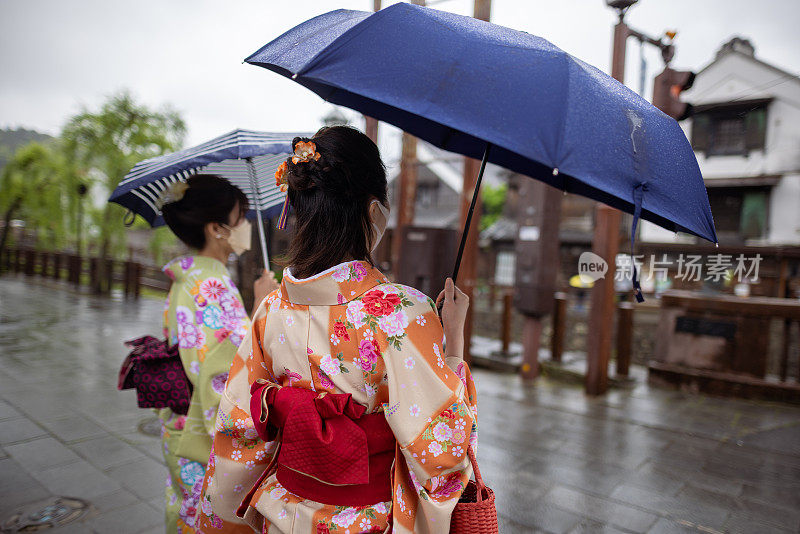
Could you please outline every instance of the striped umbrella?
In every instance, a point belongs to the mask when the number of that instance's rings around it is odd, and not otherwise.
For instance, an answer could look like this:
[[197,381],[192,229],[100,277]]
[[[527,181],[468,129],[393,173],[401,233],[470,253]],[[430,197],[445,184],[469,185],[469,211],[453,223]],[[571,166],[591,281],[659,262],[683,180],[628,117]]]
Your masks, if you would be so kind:
[[294,137],[311,136],[306,133],[270,133],[238,129],[194,147],[142,161],[135,165],[116,187],[109,200],[128,208],[132,214],[140,215],[153,227],[164,225],[160,209],[160,196],[170,185],[180,181],[185,182],[192,174],[203,173],[218,174],[229,180],[247,195],[251,209],[246,216],[256,218],[265,266],[269,266],[263,220],[279,214],[285,197],[275,185],[274,174],[277,168],[291,154],[291,142]]

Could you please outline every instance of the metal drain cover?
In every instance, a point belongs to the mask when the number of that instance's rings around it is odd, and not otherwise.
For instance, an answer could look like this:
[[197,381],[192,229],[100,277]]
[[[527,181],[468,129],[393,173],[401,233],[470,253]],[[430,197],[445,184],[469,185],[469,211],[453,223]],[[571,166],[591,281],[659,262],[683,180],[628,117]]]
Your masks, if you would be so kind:
[[161,436],[161,427],[162,427],[160,419],[156,417],[152,417],[154,418],[149,418],[140,422],[138,426],[138,429],[140,433],[150,436],[159,437]]
[[30,532],[62,526],[85,516],[91,508],[89,503],[80,499],[65,497],[57,497],[27,508],[12,515],[2,526],[2,532]]

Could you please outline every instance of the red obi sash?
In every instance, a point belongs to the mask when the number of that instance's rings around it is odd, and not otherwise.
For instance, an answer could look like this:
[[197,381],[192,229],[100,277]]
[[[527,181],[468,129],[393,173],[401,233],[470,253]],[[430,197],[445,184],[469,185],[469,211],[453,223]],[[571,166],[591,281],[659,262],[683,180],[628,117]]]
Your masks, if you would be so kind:
[[[392,500],[391,470],[394,459],[396,441],[383,413],[365,414],[366,408],[353,401],[351,394],[318,394],[303,388],[274,386],[255,383],[251,386],[251,414],[260,437],[266,441],[273,441],[280,436],[280,448],[275,458],[243,502],[239,510],[240,516],[244,513],[253,495],[265,478],[274,472],[282,486],[297,496],[325,504],[344,506],[364,506]],[[266,401],[268,413],[264,419],[261,401],[264,390],[267,386]]]

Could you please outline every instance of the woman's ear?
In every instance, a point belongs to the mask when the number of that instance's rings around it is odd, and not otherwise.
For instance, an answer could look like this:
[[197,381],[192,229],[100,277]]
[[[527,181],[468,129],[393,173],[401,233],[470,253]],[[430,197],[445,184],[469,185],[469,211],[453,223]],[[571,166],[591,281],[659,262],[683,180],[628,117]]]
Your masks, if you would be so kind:
[[388,224],[388,220],[387,220],[383,210],[381,210],[380,201],[374,198],[370,203],[369,212],[370,221],[379,227],[384,227]]
[[207,241],[219,239],[225,235],[223,227],[218,223],[214,222],[210,222],[206,224],[204,229]]

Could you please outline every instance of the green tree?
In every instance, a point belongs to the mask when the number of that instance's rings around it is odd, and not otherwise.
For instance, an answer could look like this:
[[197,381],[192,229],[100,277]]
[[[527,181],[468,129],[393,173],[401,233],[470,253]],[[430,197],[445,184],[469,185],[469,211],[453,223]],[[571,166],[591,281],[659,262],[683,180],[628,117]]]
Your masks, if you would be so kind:
[[3,227],[0,236],[0,254],[7,246],[10,224],[13,219],[24,219],[27,228],[36,230],[36,235],[39,245],[54,247],[62,245],[66,238],[69,230],[67,217],[69,200],[69,185],[74,179],[74,170],[67,163],[57,144],[32,142],[17,149],[0,174],[0,208],[3,214]]
[[[66,155],[75,165],[89,169],[89,174],[95,177],[94,186],[101,189],[94,194],[102,194],[107,198],[124,175],[139,161],[178,149],[181,145],[185,134],[185,125],[178,113],[170,108],[152,109],[136,102],[129,92],[122,92],[112,96],[96,111],[84,110],[69,120],[61,135]],[[88,211],[98,234],[101,256],[106,257],[109,253],[124,250],[125,244],[124,228],[121,223],[126,210],[115,204],[106,203],[102,208]]]
[[481,191],[483,210],[480,222],[480,230],[486,229],[499,219],[503,212],[507,194],[507,184],[502,184],[496,187],[484,185]]

